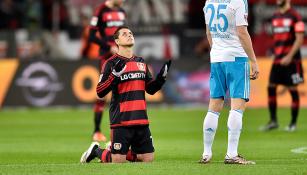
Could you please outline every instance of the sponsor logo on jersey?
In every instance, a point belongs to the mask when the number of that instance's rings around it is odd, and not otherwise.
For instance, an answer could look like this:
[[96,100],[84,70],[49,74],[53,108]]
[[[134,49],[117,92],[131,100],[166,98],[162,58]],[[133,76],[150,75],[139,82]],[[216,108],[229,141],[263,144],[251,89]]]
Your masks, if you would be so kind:
[[274,33],[283,33],[290,32],[290,27],[275,27],[274,29]]
[[124,80],[125,80],[132,79],[130,80],[137,79],[143,79],[147,76],[146,75],[145,73],[129,73],[127,74],[121,75],[120,79],[123,81]]
[[123,26],[124,24],[124,22],[122,21],[110,21],[106,23],[107,25],[107,27],[114,27]]

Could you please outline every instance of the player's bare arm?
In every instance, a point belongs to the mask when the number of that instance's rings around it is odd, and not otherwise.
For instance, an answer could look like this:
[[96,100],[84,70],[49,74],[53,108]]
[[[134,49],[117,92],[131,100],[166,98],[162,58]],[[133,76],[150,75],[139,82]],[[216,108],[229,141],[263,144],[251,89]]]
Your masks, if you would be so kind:
[[259,74],[259,70],[257,61],[252,45],[251,39],[246,26],[237,26],[237,31],[239,39],[244,50],[248,56],[251,61],[251,70],[252,72],[250,76],[250,79],[254,80],[258,78]]
[[284,57],[281,60],[280,64],[285,66],[290,64],[293,58],[293,57],[297,52],[300,48],[303,43],[304,39],[304,33],[302,32],[296,32],[295,35],[296,38],[294,43],[292,47],[291,48],[290,52]]
[[209,27],[210,26],[206,25],[206,33],[208,41],[210,45],[211,48],[212,46],[212,38],[210,32]]

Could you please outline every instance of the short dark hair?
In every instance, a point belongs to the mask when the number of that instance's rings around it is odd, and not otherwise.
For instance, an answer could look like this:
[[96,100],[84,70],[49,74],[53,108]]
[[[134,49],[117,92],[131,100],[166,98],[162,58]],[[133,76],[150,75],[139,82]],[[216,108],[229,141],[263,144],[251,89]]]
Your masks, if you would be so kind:
[[119,31],[123,29],[129,29],[129,30],[131,29],[127,26],[121,26],[119,27],[118,27],[116,31],[115,31],[113,36],[114,40],[119,38]]

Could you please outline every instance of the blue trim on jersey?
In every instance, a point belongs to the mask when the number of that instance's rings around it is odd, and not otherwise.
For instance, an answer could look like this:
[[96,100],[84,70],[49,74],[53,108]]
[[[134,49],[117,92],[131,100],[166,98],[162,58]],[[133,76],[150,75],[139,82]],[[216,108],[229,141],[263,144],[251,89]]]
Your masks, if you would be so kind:
[[245,12],[248,13],[248,4],[247,0],[243,0],[243,1],[245,5]]

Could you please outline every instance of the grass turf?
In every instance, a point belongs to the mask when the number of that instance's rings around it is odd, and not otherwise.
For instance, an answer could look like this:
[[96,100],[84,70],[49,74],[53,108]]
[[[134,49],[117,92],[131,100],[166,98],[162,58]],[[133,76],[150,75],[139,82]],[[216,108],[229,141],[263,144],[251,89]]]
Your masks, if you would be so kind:
[[[292,148],[307,147],[307,109],[301,109],[297,132],[290,133],[283,131],[283,127],[287,125],[290,118],[290,109],[278,109],[280,129],[270,132],[262,132],[258,130],[260,126],[266,123],[268,119],[268,113],[266,109],[248,109],[244,115],[243,131],[240,138],[239,152],[248,159],[255,160],[257,164],[248,166],[224,165],[223,161],[227,147],[227,110],[223,111],[220,117],[218,130],[213,147],[213,162],[207,165],[201,165],[197,163],[202,153],[202,126],[205,109],[154,108],[150,108],[148,112],[151,120],[151,130],[153,135],[155,148],[155,161],[149,164],[139,163],[115,164],[103,164],[95,162],[83,165],[79,163],[80,155],[87,149],[91,142],[92,123],[93,119],[91,110],[66,109],[4,110],[0,112],[0,175],[5,174],[102,174],[112,175],[125,174],[135,175],[140,174],[144,175],[155,174],[240,174],[307,174],[307,149],[304,154],[291,153]],[[102,126],[104,132],[109,135],[107,114],[105,114]]]

